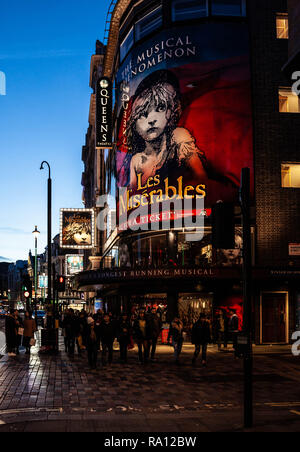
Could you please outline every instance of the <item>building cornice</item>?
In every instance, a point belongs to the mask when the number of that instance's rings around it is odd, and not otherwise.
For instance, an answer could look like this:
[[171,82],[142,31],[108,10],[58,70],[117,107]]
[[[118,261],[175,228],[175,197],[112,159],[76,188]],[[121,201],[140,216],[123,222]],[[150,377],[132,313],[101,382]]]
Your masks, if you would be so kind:
[[123,15],[130,4],[131,0],[119,0],[114,9],[111,18],[109,35],[106,50],[104,62],[104,69],[103,73],[105,77],[111,78],[112,77],[115,58],[117,51],[118,42],[119,36],[120,22]]

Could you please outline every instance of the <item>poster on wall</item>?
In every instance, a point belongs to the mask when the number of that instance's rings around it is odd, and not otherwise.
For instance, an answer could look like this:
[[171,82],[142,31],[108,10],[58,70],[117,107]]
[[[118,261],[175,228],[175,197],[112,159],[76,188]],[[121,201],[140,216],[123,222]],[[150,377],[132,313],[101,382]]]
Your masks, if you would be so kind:
[[93,209],[61,209],[60,214],[60,247],[70,249],[78,249],[82,250],[87,249],[92,249],[95,245],[95,236],[94,229],[95,221]]
[[71,276],[78,273],[82,272],[84,267],[84,263],[83,260],[84,256],[82,255],[66,255],[65,260],[65,275],[67,276]]
[[117,76],[118,127],[116,165],[117,187],[126,187],[129,193],[127,200],[119,200],[121,207],[129,213],[143,204],[158,202],[164,196],[168,199],[204,198],[205,209],[209,209],[218,201],[238,203],[238,193],[242,167],[253,167],[251,93],[248,34],[247,24],[216,23],[166,30],[131,51],[120,67]]

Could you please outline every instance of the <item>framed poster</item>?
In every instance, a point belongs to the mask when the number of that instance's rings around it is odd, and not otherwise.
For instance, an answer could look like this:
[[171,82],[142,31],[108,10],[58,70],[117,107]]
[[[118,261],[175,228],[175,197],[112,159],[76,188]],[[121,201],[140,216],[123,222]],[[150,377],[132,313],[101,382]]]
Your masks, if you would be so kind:
[[92,249],[95,245],[95,215],[93,209],[61,209],[60,214],[60,247],[70,249],[78,249],[82,250],[87,249]]

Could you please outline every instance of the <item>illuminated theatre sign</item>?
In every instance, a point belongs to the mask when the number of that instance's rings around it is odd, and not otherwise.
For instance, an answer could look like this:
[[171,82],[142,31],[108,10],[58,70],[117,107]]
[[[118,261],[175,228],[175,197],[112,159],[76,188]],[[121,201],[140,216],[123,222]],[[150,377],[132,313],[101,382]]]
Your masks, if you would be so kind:
[[60,247],[70,249],[92,249],[95,245],[95,217],[93,209],[61,209],[60,214]]
[[105,149],[112,147],[112,83],[110,79],[104,77],[99,79],[97,83],[96,94],[96,148]]
[[[166,30],[132,50],[121,65],[116,77],[117,95],[117,142],[116,165],[117,187],[128,189],[118,200],[119,214],[134,212],[141,207],[161,204],[163,200],[178,201],[191,200],[197,207],[196,200],[204,200],[204,206],[200,212],[189,207],[190,214],[208,216],[212,205],[220,200],[237,204],[241,170],[244,166],[253,168],[251,94],[248,34],[247,25],[215,23]],[[175,214],[181,216],[186,214],[183,202],[181,207],[172,207]],[[149,215],[147,221],[157,217]]]

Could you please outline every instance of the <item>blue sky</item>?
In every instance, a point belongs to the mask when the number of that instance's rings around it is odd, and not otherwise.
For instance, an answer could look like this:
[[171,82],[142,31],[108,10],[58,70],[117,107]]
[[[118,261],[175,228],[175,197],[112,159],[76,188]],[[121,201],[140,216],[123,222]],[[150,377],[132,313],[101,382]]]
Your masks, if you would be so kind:
[[0,95],[0,239],[0,255],[14,260],[27,258],[29,249],[34,247],[32,233],[36,224],[41,232],[39,243],[39,252],[43,251],[46,244],[47,212],[47,184],[48,170],[40,171],[40,165],[43,160],[48,160],[52,168],[53,184],[53,235],[59,232],[59,208],[64,207],[83,207],[81,199],[82,192],[81,177],[83,166],[81,159],[81,151],[88,125],[88,118],[90,94],[89,81],[90,58],[95,51],[95,43],[97,39],[103,40],[104,24],[110,0],[50,0],[17,0],[13,2],[1,2],[0,11],[0,70],[6,74],[6,96]]

